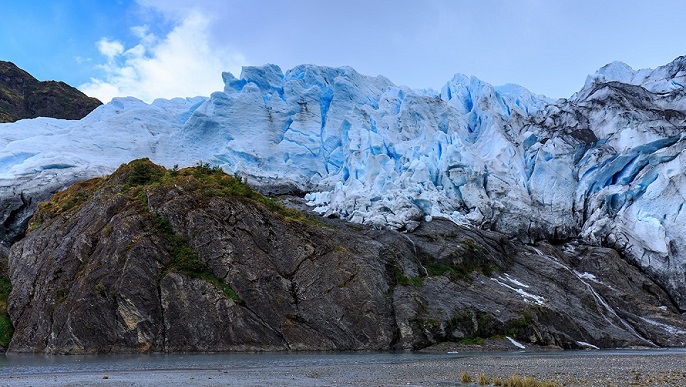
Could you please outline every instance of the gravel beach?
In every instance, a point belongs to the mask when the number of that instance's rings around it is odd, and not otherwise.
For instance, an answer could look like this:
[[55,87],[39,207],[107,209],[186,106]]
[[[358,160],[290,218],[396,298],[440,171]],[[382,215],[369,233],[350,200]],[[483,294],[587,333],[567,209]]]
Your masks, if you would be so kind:
[[213,362],[208,369],[198,368],[197,362],[193,368],[147,369],[117,369],[85,371],[70,371],[30,374],[14,373],[4,363],[0,384],[6,386],[146,386],[167,385],[234,386],[461,386],[460,376],[465,371],[476,377],[479,373],[506,378],[514,374],[534,377],[538,380],[553,380],[564,386],[686,386],[686,350],[623,351],[565,351],[522,353],[466,353],[416,356],[394,360],[375,359],[337,362],[335,356],[321,360],[290,361],[283,364],[259,366],[259,362],[243,367],[232,366],[218,367]]

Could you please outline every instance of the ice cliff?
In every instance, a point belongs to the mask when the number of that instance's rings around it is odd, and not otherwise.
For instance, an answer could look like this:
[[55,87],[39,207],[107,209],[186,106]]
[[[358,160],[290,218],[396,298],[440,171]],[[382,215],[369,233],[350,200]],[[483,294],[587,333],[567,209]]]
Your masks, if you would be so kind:
[[169,167],[207,162],[247,177],[249,182],[271,192],[301,192],[316,212],[352,221],[413,231],[420,221],[442,216],[458,223],[499,231],[526,241],[582,238],[587,242],[616,248],[664,286],[682,309],[686,309],[686,228],[684,220],[684,130],[686,126],[686,58],[681,57],[661,68],[636,71],[618,61],[602,68],[571,98],[552,101],[513,84],[496,88],[473,77],[457,75],[439,91],[418,91],[395,85],[387,78],[363,76],[352,69],[301,65],[285,72],[273,65],[244,68],[239,78],[224,72],[225,89],[207,98],[160,100],[148,105],[131,98],[113,100],[79,121],[38,119],[0,125],[0,191],[3,228],[0,233],[8,244],[18,234],[39,197],[84,177],[101,175],[134,158],[146,157]]

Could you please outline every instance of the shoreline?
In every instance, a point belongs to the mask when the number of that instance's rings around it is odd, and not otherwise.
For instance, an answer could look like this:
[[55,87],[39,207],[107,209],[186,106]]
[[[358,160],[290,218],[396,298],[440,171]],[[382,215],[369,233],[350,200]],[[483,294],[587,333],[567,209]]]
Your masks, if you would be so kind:
[[[297,354],[293,355],[275,354],[183,355],[159,356],[94,356],[80,357],[66,356],[48,357],[49,364],[38,373],[20,373],[31,369],[30,361],[22,362],[4,361],[0,384],[11,386],[84,386],[88,385],[145,386],[177,383],[204,386],[255,386],[262,385],[285,386],[460,386],[460,376],[464,371],[475,377],[482,372],[490,377],[531,376],[539,380],[551,380],[565,386],[653,386],[686,386],[686,349],[674,350],[637,350],[500,352],[469,352],[453,354]],[[30,360],[31,356],[19,355],[18,360]]]

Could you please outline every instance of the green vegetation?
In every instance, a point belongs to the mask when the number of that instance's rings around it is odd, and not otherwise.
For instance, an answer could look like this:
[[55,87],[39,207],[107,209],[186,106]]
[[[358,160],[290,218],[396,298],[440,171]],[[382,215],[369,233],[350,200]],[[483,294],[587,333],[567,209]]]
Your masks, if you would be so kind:
[[489,377],[483,373],[480,373],[477,378],[478,384],[481,385],[490,385],[491,383],[491,381]]
[[511,322],[510,326],[507,328],[506,333],[507,336],[516,336],[519,330],[527,328],[533,324],[533,317],[529,311],[523,311],[520,318]]
[[[495,377],[490,377],[483,373],[480,373],[475,382],[479,385],[489,385],[505,387],[556,387],[560,385],[552,380],[538,380],[530,376],[526,376],[512,375],[507,378],[497,376]],[[461,383],[470,385],[474,383],[475,381],[471,374],[465,371],[463,371],[460,376]]]
[[106,237],[110,237],[113,231],[113,226],[109,225],[106,225],[102,230],[104,236]]
[[[130,199],[135,199],[146,208],[148,204],[148,191],[153,188],[166,186],[173,187],[180,187],[187,191],[197,192],[207,197],[228,197],[245,199],[261,205],[280,216],[287,221],[310,223],[320,226],[328,226],[321,221],[307,217],[301,212],[284,206],[275,199],[264,196],[246,184],[246,181],[237,175],[232,176],[228,175],[219,167],[211,167],[206,163],[200,162],[197,166],[181,169],[176,166],[168,170],[151,162],[147,159],[139,159],[123,165],[112,175],[127,176],[122,190]],[[107,184],[111,184],[112,178],[95,178],[74,184],[66,190],[55,194],[49,201],[40,203],[27,229],[27,233],[32,231],[43,225],[48,221],[62,214],[78,208],[89,200],[97,190]],[[122,183],[114,178],[114,185]]]
[[465,371],[461,373],[461,382],[464,383],[471,383],[473,382],[473,378],[470,374]]
[[476,311],[466,310],[461,312],[457,311],[453,313],[452,317],[448,323],[447,331],[459,331],[464,333],[465,337],[460,339],[458,342],[465,345],[483,345],[485,339],[502,336],[505,331],[504,325],[497,320],[491,313],[482,312]]
[[7,277],[0,276],[0,346],[7,348],[12,337],[14,329],[7,310],[7,302],[10,291],[11,293],[12,287],[10,281]]
[[269,210],[282,216],[284,220],[301,222],[314,223],[322,226],[325,223],[306,217],[302,212],[285,207],[274,198],[266,197],[250,187],[239,175],[230,176],[219,167],[212,167],[206,163],[200,162],[197,166],[181,169],[176,166],[168,170],[151,162],[147,159],[139,159],[119,168],[129,171],[129,176],[125,188],[129,193],[131,197],[135,198],[146,207],[148,203],[147,189],[163,186],[172,186],[181,187],[185,190],[199,193],[207,197],[229,197],[246,199],[264,206]]
[[182,272],[190,274],[200,274],[209,270],[206,264],[199,259],[196,251],[191,248],[185,239],[175,233],[169,221],[165,218],[157,216],[153,218],[156,228],[162,235],[167,243],[168,248],[172,256],[172,263],[175,268]]
[[432,262],[425,265],[426,268],[430,276],[446,276],[452,281],[457,281],[461,279],[465,279],[471,272],[467,272],[464,268],[454,265],[450,265]]
[[57,291],[55,295],[55,299],[54,306],[55,306],[59,305],[65,301],[68,295],[68,289],[64,288],[62,288]]
[[487,339],[503,339],[507,336],[516,337],[522,333],[521,330],[531,326],[533,323],[533,317],[529,311],[523,311],[520,318],[503,323],[497,320],[491,313],[466,310],[464,311],[455,311],[452,317],[447,323],[446,331],[451,332],[456,331],[461,332],[466,336],[458,339],[454,337],[451,339],[462,345],[475,345],[479,346],[484,345]]
[[408,286],[422,286],[424,283],[424,277],[409,277],[405,275],[400,267],[396,265],[394,267],[395,281],[397,285]]
[[136,198],[144,207],[148,207],[148,197],[147,193],[143,190],[138,190],[136,194]]
[[245,301],[241,299],[233,289],[228,285],[215,276],[211,272],[209,273],[205,272],[200,275],[200,277],[209,282],[213,284],[217,287],[221,289],[226,296],[231,299],[235,302],[239,304],[244,305]]
[[483,248],[471,240],[466,239],[460,242],[466,247],[464,253],[453,253],[449,262],[437,262],[430,259],[424,264],[430,276],[447,276],[452,282],[463,281],[468,281],[472,279],[472,274],[476,272],[489,277],[497,267],[491,262],[483,251]]
[[496,265],[490,261],[483,248],[471,240],[466,239],[459,242],[465,246],[462,252],[455,252],[441,262],[436,261],[435,257],[426,256],[422,259],[424,267],[426,270],[426,276],[410,277],[406,276],[399,266],[394,266],[395,283],[399,285],[423,286],[426,277],[444,276],[454,282],[471,280],[473,273],[480,273],[486,276],[490,276],[496,268]]
[[106,296],[106,289],[105,285],[101,282],[98,282],[95,287],[96,291],[102,296]]
[[213,284],[222,290],[227,297],[238,303],[243,303],[234,290],[215,276],[211,269],[206,263],[199,259],[197,252],[189,246],[187,241],[182,237],[175,233],[168,219],[156,216],[152,219],[157,229],[165,239],[167,246],[172,257],[171,267],[176,270],[184,274],[194,278],[201,278]]
[[483,345],[485,341],[485,339],[480,337],[468,337],[461,339],[457,342],[462,345]]
[[540,381],[530,376],[523,377],[518,375],[512,375],[508,378],[504,378],[498,377],[493,378],[493,386],[514,387],[556,387],[560,385],[557,382],[549,380]]
[[39,203],[38,209],[32,218],[30,223],[27,229],[27,233],[36,229],[47,221],[71,210],[79,207],[90,199],[96,190],[102,186],[104,178],[95,178],[75,183],[65,191],[54,194],[50,200],[46,202]]
[[477,244],[477,243],[470,239],[465,239],[460,242],[464,245],[470,250],[473,252],[475,252],[483,250],[483,247]]
[[164,168],[158,166],[152,163],[147,159],[133,160],[129,165],[131,172],[127,184],[132,187],[146,185],[160,182],[164,174]]

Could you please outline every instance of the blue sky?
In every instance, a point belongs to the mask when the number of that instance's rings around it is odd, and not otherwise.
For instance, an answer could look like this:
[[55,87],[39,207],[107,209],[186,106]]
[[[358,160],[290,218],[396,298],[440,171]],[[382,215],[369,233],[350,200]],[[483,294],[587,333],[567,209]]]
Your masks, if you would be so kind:
[[160,97],[207,95],[223,88],[220,71],[229,71],[239,75],[241,66],[275,63],[285,70],[302,63],[336,66],[349,65],[366,75],[384,75],[395,83],[417,88],[439,88],[456,73],[472,75],[492,84],[517,83],[535,92],[552,97],[568,97],[582,86],[587,75],[613,60],[623,61],[634,68],[653,68],[686,54],[686,2],[682,1],[494,0],[469,1],[457,0],[348,0],[344,1],[302,0],[275,1],[187,0],[0,0],[0,59],[11,61],[42,80],[63,80],[104,101],[114,96],[131,95],[148,101]]

